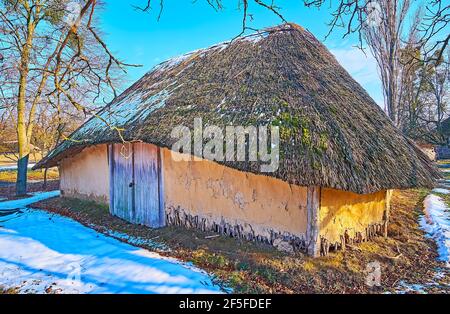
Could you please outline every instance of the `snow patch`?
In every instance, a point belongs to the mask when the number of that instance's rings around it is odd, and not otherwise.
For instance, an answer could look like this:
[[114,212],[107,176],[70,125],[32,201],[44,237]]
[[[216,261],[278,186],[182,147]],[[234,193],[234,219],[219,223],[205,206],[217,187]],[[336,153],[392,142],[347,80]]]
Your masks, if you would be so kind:
[[[173,69],[193,56],[198,57],[203,57],[206,53],[214,51],[215,52],[220,52],[224,50],[230,46],[234,41],[226,41],[214,45],[207,48],[203,48],[195,50],[180,56],[174,57],[161,63],[157,65],[152,69],[150,73],[155,74],[168,70]],[[251,42],[255,44],[259,42],[264,38],[268,37],[269,33],[267,32],[261,32],[237,38],[236,41],[247,41]],[[192,59],[192,63],[185,67],[190,67],[195,62]]]
[[255,44],[259,42],[265,38],[268,37],[269,33],[267,32],[262,32],[260,33],[252,34],[241,38],[242,41],[249,41]]
[[398,288],[396,289],[396,293],[402,294],[413,293],[422,294],[426,294],[426,290],[425,286],[418,284],[411,284],[404,281],[401,281],[399,284]]
[[27,198],[4,202],[0,203],[0,211],[10,210],[15,209],[22,209],[34,203],[51,198],[57,197],[61,194],[60,193],[59,191],[53,191],[49,192],[40,192],[31,194],[34,196]]
[[445,194],[445,195],[450,194],[450,190],[441,188],[437,188],[433,190],[432,189],[432,193]]
[[425,215],[421,217],[419,222],[422,229],[427,233],[429,237],[434,239],[437,243],[439,256],[439,260],[445,262],[447,267],[450,267],[450,213],[449,209],[441,197],[431,194],[424,199],[424,207]]
[[131,236],[126,234],[111,230],[107,230],[106,233],[108,236],[121,240],[125,241],[133,245],[140,246],[145,246],[157,250],[161,252],[170,252],[170,248],[164,244],[150,239],[143,239],[145,238]]
[[396,294],[405,294],[409,293],[422,294],[428,294],[430,290],[434,293],[445,293],[448,289],[445,284],[439,282],[448,275],[448,270],[444,269],[438,268],[432,279],[422,284],[414,284],[403,280],[399,282],[399,283],[395,290]]
[[[17,170],[17,165],[13,165],[9,166],[0,166],[0,172],[14,171]],[[34,164],[28,164],[28,169],[30,169],[36,165]]]
[[17,288],[20,293],[186,293],[221,293],[220,288],[213,284],[212,278],[204,271],[172,258],[167,258],[153,252],[135,247],[99,233],[68,218],[38,210],[24,208],[34,202],[59,195],[57,192],[39,193],[28,199],[0,203],[0,210],[22,209],[2,218],[0,230],[0,286],[7,288]]
[[202,55],[202,51],[205,49],[201,49],[199,50],[193,51],[180,56],[175,57],[165,61],[159,64],[153,68],[150,72],[150,73],[154,75],[174,68],[176,67],[193,56],[197,54]]
[[169,86],[157,93],[147,98],[147,96],[141,92],[136,92],[131,94],[127,97],[118,102],[112,104],[99,113],[98,117],[95,117],[85,124],[85,126],[79,131],[86,133],[104,128],[122,127],[137,121],[141,121],[145,119],[153,112],[165,106],[166,101],[170,98],[171,92],[180,86],[170,89],[177,82],[175,81],[170,84]]
[[[168,80],[158,81],[143,90],[142,86],[136,90],[131,92],[124,99],[111,103],[111,105],[98,113],[98,115],[89,121],[79,130],[78,134],[88,134],[107,128],[120,128],[135,122],[144,120],[153,112],[165,106],[166,101],[170,98],[171,92],[181,87],[181,85],[175,86],[176,81],[170,82],[169,78],[169,85],[164,89],[155,94],[150,97],[148,95],[161,85]],[[176,77],[191,66],[195,64],[195,60],[202,57],[211,52],[220,52],[232,45],[234,41],[227,41],[210,47],[196,50],[170,59],[155,66],[146,76],[158,76],[160,73],[174,69],[184,62],[189,62],[189,64],[185,64],[175,76]],[[254,44],[258,43],[270,34],[267,32],[261,32],[237,38],[236,41],[248,41]],[[49,157],[54,153],[52,152]]]

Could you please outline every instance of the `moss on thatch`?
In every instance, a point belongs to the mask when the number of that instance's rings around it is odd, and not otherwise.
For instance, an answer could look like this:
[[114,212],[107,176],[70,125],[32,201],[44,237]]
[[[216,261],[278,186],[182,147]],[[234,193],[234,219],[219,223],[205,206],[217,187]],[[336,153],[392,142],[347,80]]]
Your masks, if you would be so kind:
[[[280,126],[281,142],[281,157],[279,170],[269,175],[303,186],[321,186],[362,193],[369,193],[384,189],[432,186],[438,173],[416,146],[396,129],[385,114],[366,92],[338,63],[331,53],[309,32],[295,25],[288,24],[173,59],[159,65],[128,89],[99,113],[112,125],[122,128],[126,140],[139,140],[170,148],[175,140],[170,135],[172,129],[179,124],[193,128],[194,118],[201,117],[205,125],[212,124],[224,127],[228,125],[271,124]],[[36,167],[55,166],[62,158],[76,153],[88,145],[120,141],[117,131],[109,128],[97,118],[93,118],[73,134],[70,141],[65,141]],[[260,166],[257,162],[223,162],[225,166],[259,174]]]

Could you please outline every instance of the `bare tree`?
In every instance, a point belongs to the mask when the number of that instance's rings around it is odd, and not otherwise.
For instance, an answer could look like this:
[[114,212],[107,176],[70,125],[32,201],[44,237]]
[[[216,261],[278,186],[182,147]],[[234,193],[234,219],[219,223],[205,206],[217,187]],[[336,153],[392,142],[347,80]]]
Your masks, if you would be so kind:
[[[330,8],[334,8],[331,19],[329,23],[330,28],[329,33],[339,28],[344,29],[343,38],[353,33],[357,33],[360,40],[360,47],[364,47],[364,26],[376,7],[384,2],[388,2],[394,8],[394,1],[398,5],[403,1],[361,0],[303,0],[305,5],[309,7],[322,7],[326,5]],[[450,4],[443,0],[425,0],[423,5],[426,12],[425,17],[422,22],[420,30],[421,34],[420,39],[417,43],[427,50],[427,56],[431,56],[441,58],[446,49],[449,45],[450,37]],[[432,57],[424,61],[432,61]]]
[[[0,64],[1,108],[14,113],[16,117],[17,138],[19,143],[17,194],[26,193],[26,173],[30,145],[39,111],[50,103],[58,109],[62,103],[68,103],[87,114],[92,113],[87,103],[95,103],[108,89],[116,96],[114,71],[131,65],[124,64],[111,53],[96,26],[95,16],[100,3],[96,0],[26,0],[0,0]],[[386,57],[387,62],[380,66],[387,105],[391,117],[395,123],[399,124],[399,82],[393,77],[398,77],[399,69],[398,61],[399,41],[405,13],[409,7],[409,0],[338,0],[330,25],[330,32],[339,26],[346,29],[345,35],[357,32],[363,42],[363,34],[367,34],[367,40],[378,39],[378,44],[369,44],[379,59]],[[448,24],[448,5],[444,5],[440,0],[427,0],[427,16],[421,30],[422,36],[420,43],[432,51],[438,51],[437,59],[448,44],[448,33],[444,32]],[[236,2],[242,13],[242,33],[250,29],[249,22],[253,17],[250,9],[251,5],[262,6],[286,22],[275,0],[237,0]],[[370,13],[370,6],[372,2],[382,3],[387,21],[379,31],[365,32],[364,23]],[[216,10],[222,10],[224,0],[206,0],[209,5]],[[306,6],[323,6],[326,0],[303,0]],[[141,0],[140,10],[149,11],[154,1],[148,0]],[[159,10],[158,19],[164,9],[164,0],[158,0]],[[69,4],[80,4],[75,14]],[[447,37],[442,40],[435,38],[443,34]],[[391,8],[395,13],[387,11]],[[389,37],[383,38],[383,33]]]
[[[250,26],[249,25],[249,21],[253,20],[253,15],[250,9],[250,5],[253,4],[264,8],[276,16],[283,22],[287,22],[284,17],[281,13],[280,8],[275,0],[236,0],[237,8],[241,11],[242,15],[242,23],[241,32],[235,37],[237,37],[245,33],[246,31],[251,30],[255,31],[256,29]],[[164,0],[142,0],[142,5],[134,6],[135,9],[145,12],[148,12],[152,10],[152,6],[155,2],[159,8],[158,13],[158,21],[161,17],[163,12],[164,6]],[[204,0],[216,11],[220,11],[224,9],[224,0]]]
[[410,0],[378,0],[380,19],[377,23],[364,25],[362,31],[365,39],[371,51],[377,62],[383,89],[383,93],[385,101],[386,111],[393,122],[396,126],[400,126],[400,114],[401,108],[399,103],[400,97],[400,89],[402,70],[403,67],[401,63],[400,56],[402,45],[402,36],[407,15],[410,8]]
[[[450,48],[448,48],[446,54],[442,54],[442,56],[433,56],[431,60],[437,60],[426,64],[429,68],[428,74],[425,78],[427,88],[423,94],[423,101],[430,103],[428,116],[424,117],[423,121],[429,128],[429,132],[432,136],[433,141],[437,144],[444,144],[446,141],[442,126],[444,119],[447,118],[450,104]],[[441,53],[435,50],[435,55],[439,54]]]
[[[400,110],[401,130],[411,138],[435,144],[442,144],[446,141],[443,135],[442,123],[448,115],[448,111],[450,82],[450,75],[449,52],[441,57],[438,61],[430,61],[437,58],[436,56],[428,57],[424,48],[416,45],[417,41],[413,35],[409,40],[407,44],[402,50],[401,54],[402,72],[400,84],[400,97],[399,104]],[[439,54],[436,50],[434,54]]]
[[422,36],[419,42],[422,43],[425,55],[430,56],[424,61],[429,62],[442,60],[444,54],[450,43],[450,3],[444,4],[444,1],[438,0],[429,0],[426,5],[426,13],[421,26],[421,30]]
[[0,81],[3,88],[2,103],[14,104],[14,111],[16,115],[16,128],[19,151],[18,172],[16,191],[18,195],[26,193],[27,164],[37,116],[51,100],[58,105],[63,101],[88,114],[90,109],[89,103],[96,102],[109,88],[115,96],[114,73],[117,69],[124,69],[126,65],[113,56],[103,41],[95,25],[95,10],[99,5],[96,0],[80,0],[76,2],[65,0],[0,0],[0,50],[2,54]]
[[[0,64],[2,71],[0,75],[1,97],[2,103],[8,103],[7,108],[16,115],[16,130],[19,149],[18,156],[18,177],[16,187],[16,194],[26,194],[27,168],[31,143],[36,125],[36,120],[43,108],[49,103],[59,107],[61,102],[68,102],[86,114],[93,113],[88,104],[98,100],[108,87],[116,97],[115,77],[110,73],[132,65],[123,63],[112,54],[95,25],[95,15],[100,3],[96,0],[0,0]],[[248,0],[238,1],[238,5],[243,7],[243,32],[248,29],[246,21],[249,16]],[[263,0],[253,0],[253,2],[266,8],[281,17],[273,3],[266,4]],[[215,9],[222,9],[221,1],[207,1]],[[150,10],[151,1],[146,1],[143,11]],[[159,0],[161,14],[164,1]]]

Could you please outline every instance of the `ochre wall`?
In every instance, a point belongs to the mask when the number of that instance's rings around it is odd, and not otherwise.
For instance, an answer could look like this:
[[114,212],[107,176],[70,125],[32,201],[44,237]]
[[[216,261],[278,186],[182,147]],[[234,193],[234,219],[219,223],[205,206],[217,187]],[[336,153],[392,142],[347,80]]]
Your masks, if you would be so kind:
[[295,236],[303,237],[306,231],[307,218],[306,214],[307,192],[306,188],[288,184],[280,180],[261,175],[256,175],[235,170],[207,160],[197,161],[174,161],[170,150],[162,149],[165,204],[166,212],[170,213],[174,209],[179,208],[185,213],[219,223],[223,220],[231,225],[237,224],[252,229],[256,235],[262,236],[270,239],[271,231],[291,234]]
[[70,158],[65,159],[60,163],[61,186],[61,190],[64,196],[93,200],[105,204],[109,204],[109,170],[107,154],[107,145],[99,145],[86,148],[80,153]]
[[352,239],[355,235],[357,231],[365,235],[365,229],[372,224],[379,224],[383,222],[383,216],[387,203],[387,198],[390,194],[385,191],[381,191],[373,194],[361,195],[349,192],[323,188],[321,191],[321,201],[319,214],[320,226],[320,236],[325,238],[331,243],[340,242],[340,237],[347,230]]
[[[304,239],[307,227],[307,188],[289,184],[281,180],[261,175],[256,175],[229,168],[207,160],[195,161],[174,161],[170,150],[163,148],[161,151],[164,204],[165,212],[168,218],[185,219],[189,216],[191,220],[183,225],[193,228],[192,221],[206,221],[206,227],[218,224],[227,228],[238,226],[244,234],[252,233],[256,238],[273,240],[281,236],[295,241]],[[382,223],[385,210],[389,203],[390,191],[382,191],[367,195],[359,195],[354,193],[323,188],[320,192],[319,224],[320,236],[332,243],[339,242],[341,236],[347,231],[352,239],[356,233],[364,234],[367,226]],[[61,188],[65,196],[83,198],[109,204],[109,170],[107,154],[107,145],[99,145],[85,149],[74,157],[63,160],[60,166],[61,176]]]

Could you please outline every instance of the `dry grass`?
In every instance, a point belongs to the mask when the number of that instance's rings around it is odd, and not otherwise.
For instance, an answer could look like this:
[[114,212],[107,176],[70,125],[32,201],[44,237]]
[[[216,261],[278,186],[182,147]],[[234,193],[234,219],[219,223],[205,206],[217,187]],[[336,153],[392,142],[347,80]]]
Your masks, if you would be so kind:
[[[0,165],[11,164],[15,164],[17,160],[17,157],[11,154],[0,154]],[[36,163],[41,160],[43,156],[42,157],[41,153],[34,153],[30,155],[29,163]]]
[[[32,182],[28,183],[27,188],[28,193],[47,191],[52,191],[59,190],[59,180],[52,180],[54,181],[49,181],[47,182],[47,186],[45,189],[43,182]],[[15,190],[16,188],[14,183],[12,183],[7,185],[3,186],[0,185],[0,198],[5,198],[10,200],[18,198],[15,195]]]
[[[17,171],[3,171],[5,172],[0,172],[0,182],[14,183],[16,181],[17,175]],[[44,171],[42,170],[33,171],[29,170],[28,173],[28,180],[31,181],[40,181],[44,180]],[[59,178],[59,173],[57,168],[53,168],[48,170],[47,175],[47,180],[58,180]]]
[[[354,249],[335,253],[323,258],[313,259],[298,253],[292,256],[276,251],[271,247],[221,236],[213,239],[206,239],[207,234],[182,228],[169,227],[156,230],[127,223],[108,214],[108,208],[94,203],[70,199],[53,199],[35,205],[49,211],[71,217],[103,233],[112,230],[131,235],[163,242],[173,250],[169,253],[162,253],[188,261],[213,273],[219,281],[231,286],[237,293],[365,293],[394,292],[400,281],[405,280],[414,283],[425,283],[433,277],[436,269],[440,264],[436,262],[436,248],[433,241],[426,239],[417,222],[418,216],[421,212],[423,199],[428,191],[424,190],[408,190],[395,193],[392,202],[392,221],[389,228],[389,239],[380,238],[373,242],[365,243]],[[382,288],[371,288],[365,285],[367,263],[378,261],[382,266]],[[449,275],[441,280],[448,285],[430,288],[429,292],[448,292]],[[403,254],[399,258],[395,258],[399,253]]]
[[19,293],[17,289],[15,288],[4,289],[0,287],[0,295],[5,294],[17,294]]

